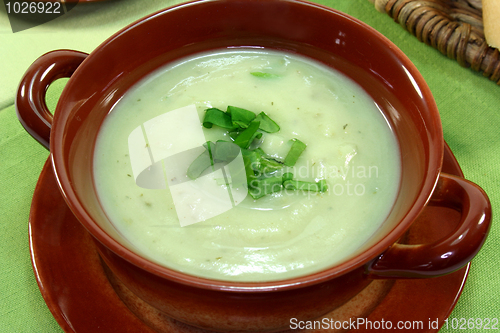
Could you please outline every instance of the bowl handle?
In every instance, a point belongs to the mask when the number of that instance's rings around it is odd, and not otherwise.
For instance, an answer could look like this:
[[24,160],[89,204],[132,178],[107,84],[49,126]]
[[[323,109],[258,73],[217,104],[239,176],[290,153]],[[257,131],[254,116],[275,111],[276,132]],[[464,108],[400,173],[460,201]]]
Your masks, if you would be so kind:
[[489,230],[491,218],[491,205],[486,194],[478,185],[457,176],[441,173],[436,187],[428,205],[438,206],[451,208],[461,213],[461,219],[459,224],[451,234],[431,244],[407,245],[397,243],[366,265],[366,274],[371,278],[422,278],[435,277],[450,273],[459,269],[466,265],[478,252],[486,239]]
[[87,56],[88,54],[76,51],[68,50],[57,50],[45,54],[40,57],[28,68],[19,85],[16,100],[16,109],[17,115],[21,123],[28,133],[46,148],[49,149],[50,135],[53,117],[47,107],[45,100],[46,92],[50,84],[59,78],[70,77]]

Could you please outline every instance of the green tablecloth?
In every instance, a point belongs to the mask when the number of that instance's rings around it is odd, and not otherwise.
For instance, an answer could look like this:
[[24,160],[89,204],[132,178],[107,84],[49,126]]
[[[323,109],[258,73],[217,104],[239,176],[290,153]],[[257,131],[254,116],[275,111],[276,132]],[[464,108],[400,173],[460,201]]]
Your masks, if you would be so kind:
[[[62,17],[38,27],[13,34],[2,3],[0,7],[0,84],[0,324],[1,332],[56,332],[61,331],[45,304],[39,292],[31,265],[29,252],[28,217],[33,190],[48,153],[26,133],[17,120],[13,104],[17,85],[25,69],[41,54],[54,49],[66,48],[90,52],[109,36],[131,22],[154,11],[179,2],[174,0],[117,0],[92,3],[82,3]],[[480,75],[458,65],[435,50],[421,43],[385,14],[377,12],[367,0],[322,0],[316,2],[338,9],[359,19],[373,27],[393,41],[413,62],[425,78],[433,93],[441,114],[445,138],[459,162],[467,178],[481,186],[488,194],[492,202],[494,213],[500,206],[500,146],[498,133],[500,126],[500,87]],[[456,318],[500,318],[500,274],[497,266],[500,261],[500,228],[494,219],[489,238],[477,257],[473,260],[469,277],[462,295],[451,317]],[[48,106],[53,110],[64,83],[59,81],[50,88],[48,95]],[[442,328],[442,332],[452,332]]]

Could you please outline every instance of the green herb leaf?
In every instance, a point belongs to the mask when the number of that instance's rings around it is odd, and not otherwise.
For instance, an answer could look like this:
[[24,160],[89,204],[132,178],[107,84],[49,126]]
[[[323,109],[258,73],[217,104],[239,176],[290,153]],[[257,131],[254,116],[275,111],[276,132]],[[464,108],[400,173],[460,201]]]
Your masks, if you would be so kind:
[[187,176],[191,179],[195,179],[201,176],[202,173],[208,168],[212,166],[213,169],[215,163],[228,163],[234,160],[238,155],[240,151],[240,147],[232,142],[222,140],[218,140],[218,141],[214,143],[209,141],[203,144],[205,151],[198,156],[189,166],[187,172]]
[[[270,133],[278,132],[280,128],[272,119],[263,112],[257,115],[248,110],[228,105],[226,112],[216,108],[207,108],[203,122],[204,127],[211,128],[215,125],[228,130],[227,134],[232,138],[233,142],[222,140],[213,143],[208,141],[204,144],[205,150],[192,162],[187,171],[188,177],[194,180],[199,177],[211,166],[214,172],[214,165],[218,163],[231,163],[241,152],[244,164],[244,170],[240,167],[230,172],[231,176],[239,175],[245,171],[246,183],[234,184],[230,186],[246,186],[250,194],[255,200],[269,194],[281,191],[284,187],[288,190],[298,190],[318,192],[326,192],[328,187],[325,179],[318,182],[309,182],[293,180],[293,174],[289,171],[279,176],[278,172],[285,166],[294,166],[306,147],[304,143],[297,139],[290,140],[292,145],[284,161],[279,161],[266,154],[262,149],[251,146],[255,139],[260,139],[263,134],[259,130]],[[272,74],[256,72],[251,74],[260,77],[276,77]],[[225,180],[217,180],[222,185],[227,185]]]
[[218,140],[215,144],[212,150],[213,159],[215,163],[225,162],[228,163],[234,160],[238,155],[240,151],[240,147],[232,142],[222,140]]
[[267,177],[270,175],[283,168],[284,165],[280,162],[268,157],[263,151],[262,149],[258,148],[254,150],[241,149],[244,152],[243,157],[249,160],[248,163],[248,167],[250,167],[256,177]]
[[268,73],[262,72],[250,72],[250,74],[256,77],[263,78],[279,78],[280,76],[280,75]]
[[255,113],[251,111],[241,108],[232,106],[228,106],[226,112],[229,116],[230,115],[233,127],[233,128],[237,128],[238,127],[243,129],[247,128],[250,124],[256,117]]
[[239,135],[240,133],[241,135],[241,131],[230,131],[232,132],[228,132],[229,137],[234,141]]
[[284,163],[287,166],[294,166],[300,156],[305,149],[306,148],[306,144],[297,139],[293,139],[290,141],[293,141],[292,146],[290,150],[285,158]]
[[299,190],[303,191],[322,192],[326,192],[328,188],[328,186],[326,182],[327,181],[323,179],[317,182],[309,182],[294,180],[287,180],[283,182],[283,186],[288,190]]
[[214,165],[213,160],[211,150],[212,143],[209,141],[204,144],[205,151],[198,156],[189,166],[186,174],[190,179],[194,180],[201,176],[201,175],[205,170]]
[[263,156],[261,156],[261,168],[259,171],[259,173],[265,176],[274,173],[279,170],[283,168],[284,165],[276,160],[267,158]]
[[282,181],[282,177],[266,177],[268,178],[256,179],[252,180],[249,184],[249,194],[255,199],[260,198],[268,194],[281,191],[283,186]]
[[227,129],[234,129],[233,122],[232,124],[231,116],[225,112],[219,109],[215,108],[205,109],[205,114],[203,122],[203,126],[206,128],[210,128],[214,125]]
[[288,180],[292,180],[293,178],[293,173],[289,172],[285,173],[284,173],[282,177],[282,179],[283,183]]
[[252,180],[256,179],[254,168],[260,168],[260,158],[259,154],[254,151],[244,149],[241,150],[244,163],[247,181],[248,184],[250,184]]
[[259,121],[260,123],[260,129],[268,133],[274,133],[279,131],[280,129],[276,122],[275,122],[268,116],[263,112],[261,112],[261,113],[257,115],[255,121]]
[[247,129],[246,129],[237,136],[234,142],[236,144],[242,148],[248,148],[255,138],[260,138],[262,135],[262,133],[257,133],[260,123],[258,122],[251,122]]

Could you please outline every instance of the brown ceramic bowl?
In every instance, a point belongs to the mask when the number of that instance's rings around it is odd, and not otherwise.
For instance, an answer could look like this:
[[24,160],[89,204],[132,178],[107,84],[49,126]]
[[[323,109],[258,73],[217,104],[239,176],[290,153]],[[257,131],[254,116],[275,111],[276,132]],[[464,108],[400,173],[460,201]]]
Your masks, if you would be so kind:
[[[340,12],[308,2],[289,0],[220,0],[187,3],[155,13],[127,27],[110,38],[89,55],[74,51],[60,50],[43,55],[28,70],[20,85],[17,100],[18,115],[25,128],[41,143],[50,150],[54,170],[63,196],[74,214],[95,239],[101,256],[111,273],[139,297],[168,316],[195,326],[223,331],[273,331],[289,327],[291,318],[305,320],[318,317],[340,306],[362,290],[375,278],[419,278],[434,277],[452,272],[466,265],[480,249],[489,230],[491,211],[487,196],[478,186],[461,178],[441,173],[444,141],[438,111],[430,91],[419,73],[406,56],[389,41],[370,27]],[[347,261],[318,273],[286,280],[260,283],[222,282],[188,275],[161,266],[143,258],[123,245],[123,241],[108,220],[98,201],[93,184],[92,165],[94,144],[100,125],[110,109],[134,83],[161,66],[185,56],[214,49],[250,46],[282,50],[310,57],[339,70],[356,81],[373,97],[394,130],[400,145],[402,175],[399,195],[389,217],[368,242]],[[410,246],[397,243],[427,204],[446,206],[461,212],[461,223],[453,233],[436,243]],[[71,77],[61,95],[53,120],[44,103],[46,87],[58,77]]]

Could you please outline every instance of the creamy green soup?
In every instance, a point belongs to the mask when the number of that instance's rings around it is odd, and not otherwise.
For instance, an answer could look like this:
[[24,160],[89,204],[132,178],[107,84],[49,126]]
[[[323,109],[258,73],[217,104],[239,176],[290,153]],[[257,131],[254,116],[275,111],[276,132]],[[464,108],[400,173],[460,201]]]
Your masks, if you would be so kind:
[[[105,120],[97,140],[94,159],[94,180],[101,204],[117,230],[132,244],[133,250],[162,265],[193,275],[221,280],[242,281],[270,281],[300,276],[330,267],[349,258],[371,237],[390,212],[398,190],[400,175],[400,155],[395,137],[377,105],[357,84],[340,73],[310,60],[290,54],[267,50],[239,49],[202,54],[164,67],[139,82],[115,105]],[[290,149],[292,139],[297,139],[307,145],[294,166],[285,169],[293,172],[294,178],[310,182],[326,181],[328,188],[325,192],[303,191],[278,191],[255,200],[239,185],[232,186],[230,169],[222,167],[195,180],[186,178],[186,167],[203,151],[202,142],[231,139],[227,130],[214,126],[209,129],[202,126],[206,108],[226,110],[227,106],[235,106],[258,113],[263,112],[279,125],[280,129],[277,133],[265,133],[253,142],[251,149],[259,147],[277,161],[283,161]]]

